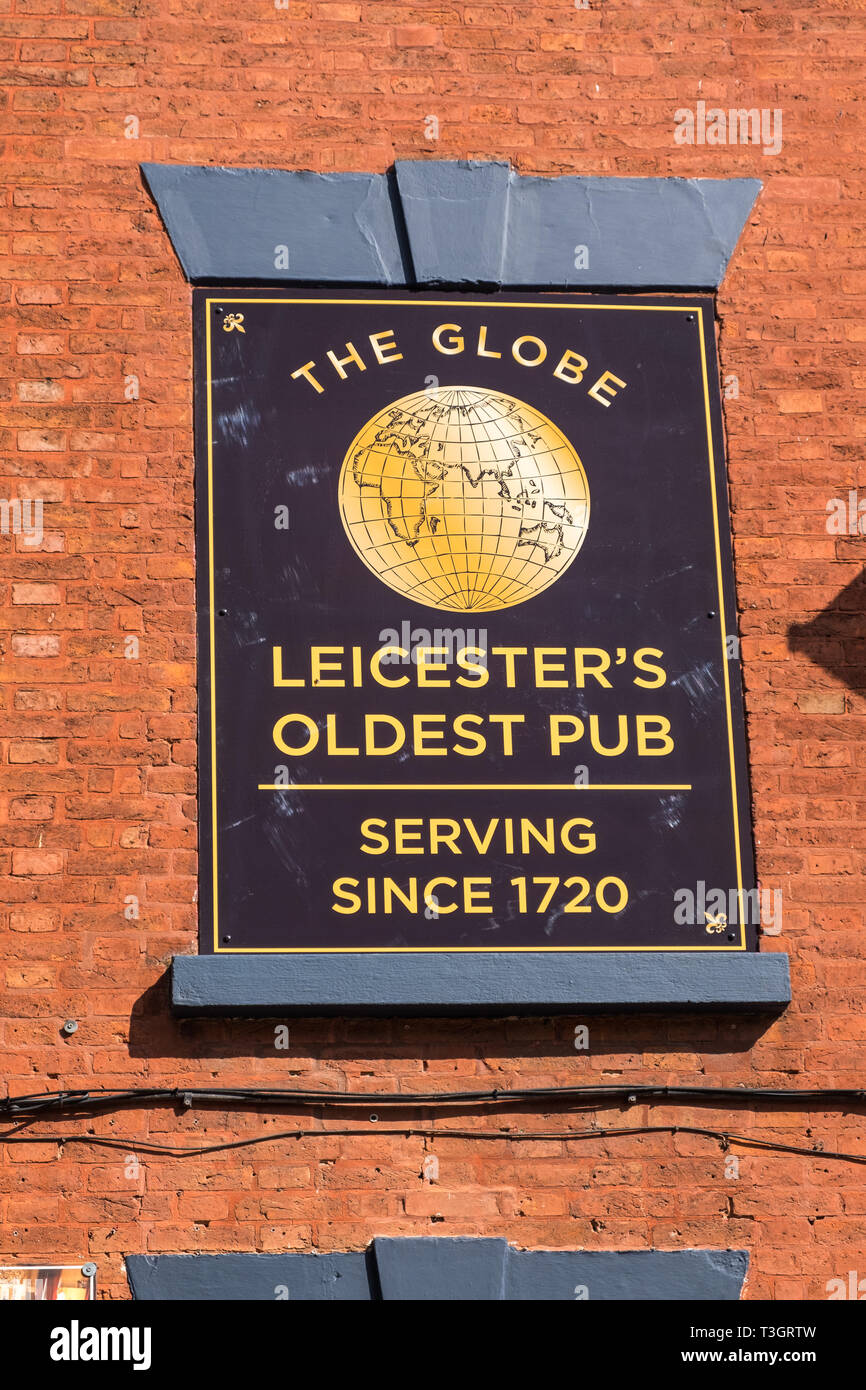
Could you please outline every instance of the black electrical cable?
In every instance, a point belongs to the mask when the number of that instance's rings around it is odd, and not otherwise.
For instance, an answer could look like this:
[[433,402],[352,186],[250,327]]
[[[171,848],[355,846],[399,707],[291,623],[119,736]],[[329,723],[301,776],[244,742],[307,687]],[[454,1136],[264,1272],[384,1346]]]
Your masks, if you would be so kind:
[[161,1145],[134,1137],[54,1134],[26,1135],[16,1132],[0,1132],[0,1143],[78,1143],[139,1153],[178,1157],[197,1156],[239,1149],[286,1139],[370,1136],[417,1136],[433,1140],[445,1138],[496,1139],[512,1142],[533,1141],[566,1142],[659,1133],[701,1136],[717,1140],[725,1151],[732,1145],[801,1156],[866,1164],[866,1154],[854,1154],[795,1145],[694,1126],[664,1125],[557,1131],[464,1130],[423,1128],[411,1126],[381,1127],[377,1125],[362,1128],[317,1130],[301,1129],[258,1135],[249,1138],[202,1146]]
[[640,1102],[705,1103],[785,1102],[794,1104],[861,1105],[866,1101],[866,1090],[851,1088],[799,1089],[794,1088],[665,1086],[623,1083],[615,1085],[520,1088],[435,1092],[336,1092],[327,1090],[175,1087],[71,1090],[6,1097],[0,1101],[0,1115],[34,1118],[43,1114],[72,1114],[163,1101],[189,1106],[196,1103],[214,1105],[312,1106],[334,1108],[375,1105],[381,1108],[436,1108],[449,1105],[507,1105],[511,1103],[623,1100],[632,1105]]
[[407,1126],[384,1128],[376,1124],[354,1129],[292,1130],[210,1145],[194,1146],[162,1145],[146,1140],[114,1136],[46,1134],[32,1135],[22,1132],[32,1123],[47,1116],[68,1117],[160,1102],[185,1106],[335,1108],[376,1106],[380,1109],[433,1109],[451,1106],[504,1106],[543,1101],[550,1106],[583,1103],[597,1107],[601,1102],[703,1104],[767,1103],[858,1106],[866,1100],[866,1091],[853,1088],[799,1089],[792,1088],[667,1086],[619,1083],[615,1085],[543,1087],[436,1092],[366,1093],[297,1089],[161,1087],[118,1090],[100,1089],[29,1094],[0,1100],[0,1114],[19,1120],[18,1128],[0,1134],[0,1143],[76,1143],[177,1157],[217,1153],[281,1139],[365,1135],[413,1135],[430,1139],[445,1137],[515,1141],[547,1140],[563,1141],[657,1133],[682,1133],[712,1138],[727,1148],[729,1144],[808,1157],[866,1163],[866,1156],[728,1133],[704,1127],[665,1125],[561,1131],[445,1130]]

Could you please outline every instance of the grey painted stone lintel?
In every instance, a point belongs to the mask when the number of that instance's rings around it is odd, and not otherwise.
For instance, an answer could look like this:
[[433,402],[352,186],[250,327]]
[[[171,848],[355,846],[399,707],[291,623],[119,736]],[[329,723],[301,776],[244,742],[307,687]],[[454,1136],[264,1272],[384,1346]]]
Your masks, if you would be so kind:
[[371,953],[224,954],[174,957],[171,973],[172,1010],[182,1016],[390,1015],[419,1016],[521,1015],[661,1011],[779,1013],[791,1001],[788,958],[784,953],[628,952],[555,952]]
[[584,1286],[589,1301],[738,1301],[750,1261],[746,1250],[616,1251],[518,1250],[501,1238],[428,1236],[374,1239],[365,1252],[319,1253],[307,1252],[200,1254],[126,1256],[125,1263],[133,1298],[140,1301],[273,1301],[279,1288],[290,1301],[574,1301],[576,1286]]
[[385,174],[144,164],[140,168],[187,278],[194,283],[255,284],[496,287],[563,290],[713,290],[720,282],[762,184],[749,178],[695,179],[519,175],[505,161],[399,161]]

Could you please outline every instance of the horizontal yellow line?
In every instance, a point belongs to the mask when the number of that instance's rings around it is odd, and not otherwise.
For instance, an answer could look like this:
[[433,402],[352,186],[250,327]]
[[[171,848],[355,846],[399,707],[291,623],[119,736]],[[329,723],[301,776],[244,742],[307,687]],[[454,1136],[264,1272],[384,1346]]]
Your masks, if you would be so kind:
[[214,954],[367,954],[472,953],[571,952],[626,952],[673,951],[732,952],[746,950],[743,946],[716,946],[709,945],[695,947],[683,946],[602,946],[584,947],[580,946],[472,947],[416,947],[394,948],[356,947],[351,946],[326,948],[309,947],[287,948],[280,947],[270,948],[218,948]]
[[[671,312],[700,312],[701,306],[685,304],[670,305],[571,303],[566,301],[550,303],[534,301],[530,299],[519,301],[470,300],[464,299],[451,301],[445,300],[404,299],[310,298],[282,297],[278,299],[264,298],[234,298],[220,296],[206,299],[206,304],[333,304],[398,305],[420,307],[472,307],[495,308],[504,307],[550,309],[570,309]],[[577,290],[570,293],[589,293]]]
[[560,791],[583,790],[648,790],[659,791],[692,790],[692,784],[518,784],[435,784],[258,784],[258,790],[297,791],[338,790],[389,791],[428,791],[525,790]]

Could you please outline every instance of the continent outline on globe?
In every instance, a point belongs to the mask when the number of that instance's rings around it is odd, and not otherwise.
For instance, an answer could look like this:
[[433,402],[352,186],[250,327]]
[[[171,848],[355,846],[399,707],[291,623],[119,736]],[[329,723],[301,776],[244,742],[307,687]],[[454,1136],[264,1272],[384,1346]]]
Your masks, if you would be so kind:
[[577,451],[561,429],[536,407],[496,389],[462,385],[430,387],[400,398],[381,408],[356,434],[345,455],[338,484],[340,516],[348,541],[365,566],[386,586],[422,605],[447,611],[489,612],[514,606],[540,594],[560,578],[579,552],[587,533],[590,505],[588,478]]

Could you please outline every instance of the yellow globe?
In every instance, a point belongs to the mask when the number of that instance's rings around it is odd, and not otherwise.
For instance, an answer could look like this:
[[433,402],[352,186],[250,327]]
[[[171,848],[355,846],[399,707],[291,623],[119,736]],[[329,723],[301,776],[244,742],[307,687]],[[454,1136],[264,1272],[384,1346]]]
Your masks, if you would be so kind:
[[346,453],[339,481],[340,512],[346,534],[361,560],[385,585],[422,604],[447,611],[484,612],[510,607],[532,598],[554,583],[571,563],[584,541],[589,517],[589,492],[585,472],[573,445],[552,422],[534,408],[504,393],[473,387],[435,387],[399,399],[375,415],[358,433]]

